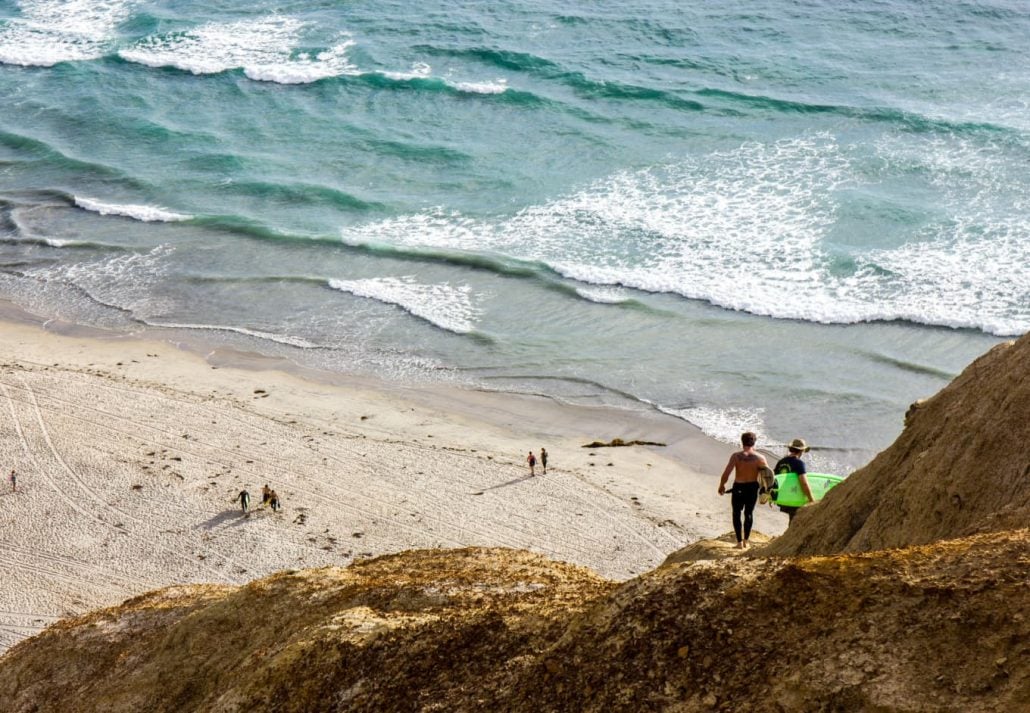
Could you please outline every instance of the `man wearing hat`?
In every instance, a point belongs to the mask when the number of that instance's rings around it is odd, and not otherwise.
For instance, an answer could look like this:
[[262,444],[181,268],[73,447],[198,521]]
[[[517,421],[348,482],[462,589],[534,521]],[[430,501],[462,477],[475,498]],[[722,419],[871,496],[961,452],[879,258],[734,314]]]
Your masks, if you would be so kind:
[[[775,474],[792,473],[797,474],[800,487],[810,503],[815,501],[806,476],[807,467],[800,457],[810,449],[802,438],[795,438],[788,446],[789,454],[778,461],[774,469]],[[799,508],[780,506],[780,510],[787,513],[791,522]]]

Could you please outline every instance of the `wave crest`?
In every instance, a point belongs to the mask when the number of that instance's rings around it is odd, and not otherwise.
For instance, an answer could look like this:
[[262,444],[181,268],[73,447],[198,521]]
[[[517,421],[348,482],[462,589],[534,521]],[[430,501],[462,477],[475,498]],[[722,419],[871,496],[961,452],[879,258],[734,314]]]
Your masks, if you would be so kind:
[[9,20],[0,27],[0,63],[27,66],[49,67],[62,62],[92,60],[106,55],[117,26],[128,17],[135,3],[131,0],[24,0],[20,4],[23,16]]
[[131,218],[143,222],[179,222],[193,219],[192,215],[177,213],[158,207],[138,204],[110,204],[84,197],[75,196],[73,200],[75,205],[85,210],[106,216],[111,215]]
[[315,55],[295,51],[307,25],[294,17],[273,17],[225,23],[210,23],[186,32],[147,38],[117,53],[124,60],[152,67],[172,67],[195,74],[213,74],[241,68],[247,76],[255,80],[289,84],[308,83],[357,70],[347,58],[347,51],[355,42],[345,36],[335,45]]
[[430,284],[419,283],[411,276],[351,280],[329,280],[330,287],[358,296],[397,306],[412,314],[442,329],[459,334],[467,334],[473,332],[480,310],[472,304],[470,286],[453,286],[448,283]]

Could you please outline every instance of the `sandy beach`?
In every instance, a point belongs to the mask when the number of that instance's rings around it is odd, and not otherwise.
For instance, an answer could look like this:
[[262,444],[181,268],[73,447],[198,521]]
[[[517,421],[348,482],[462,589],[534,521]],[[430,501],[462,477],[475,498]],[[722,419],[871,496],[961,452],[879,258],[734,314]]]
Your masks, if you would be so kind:
[[[715,536],[730,529],[728,501],[715,494],[719,473],[732,448],[708,438],[687,423],[664,415],[566,406],[546,398],[437,388],[414,388],[300,370],[280,360],[250,354],[81,329],[36,318],[6,304],[0,353],[0,467],[4,476],[0,498],[0,559],[6,572],[0,587],[0,650],[57,620],[177,582],[241,583],[284,569],[337,565],[405,549],[475,545],[522,548],[591,568],[609,578],[624,579],[659,565],[667,554],[701,537]],[[787,518],[769,508],[758,508],[755,528],[770,535],[783,531]],[[668,447],[582,448],[583,443],[614,438],[660,441]],[[550,452],[548,475],[529,478],[525,455],[543,446]],[[265,483],[278,491],[284,507],[278,514],[257,506]],[[245,487],[252,496],[252,512],[245,518],[233,498]],[[19,476],[15,493],[6,478],[13,467]]]

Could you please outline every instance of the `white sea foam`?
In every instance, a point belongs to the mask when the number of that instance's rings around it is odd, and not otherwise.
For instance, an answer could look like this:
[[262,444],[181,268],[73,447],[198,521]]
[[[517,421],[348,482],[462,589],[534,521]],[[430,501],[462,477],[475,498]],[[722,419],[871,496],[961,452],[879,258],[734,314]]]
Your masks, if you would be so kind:
[[90,261],[42,266],[26,272],[27,276],[42,282],[73,286],[87,294],[95,301],[139,316],[175,307],[154,294],[153,286],[164,278],[169,258],[174,248],[165,244],[143,253],[121,254]]
[[295,18],[274,16],[259,19],[224,23],[211,23],[183,33],[147,38],[118,53],[123,59],[152,67],[173,67],[196,74],[212,74],[241,68],[250,79],[287,84],[308,83],[334,76],[357,73],[347,56],[347,50],[355,43],[345,37],[332,47],[313,56],[295,51],[309,25]]
[[89,60],[103,56],[108,52],[118,24],[126,19],[135,3],[130,0],[23,0],[19,3],[21,17],[7,20],[0,27],[0,63],[28,66],[52,66],[60,62]]
[[417,62],[412,64],[411,68],[408,72],[384,71],[381,73],[383,77],[399,81],[404,81],[414,79],[423,79],[431,77],[432,73],[431,66],[423,62]]
[[627,302],[630,298],[625,289],[600,286],[592,287],[580,287],[576,289],[576,293],[581,297],[587,300],[601,304],[619,304]]
[[280,334],[237,326],[189,323],[163,322],[146,320],[147,326],[174,329],[218,331],[233,333],[295,347],[307,349],[318,348],[317,344],[303,338]]
[[396,305],[413,315],[443,329],[460,334],[472,332],[481,311],[472,303],[470,287],[466,285],[454,286],[448,283],[430,284],[418,283],[410,276],[351,280],[330,280],[329,284],[332,288],[388,304]]
[[89,198],[74,196],[74,204],[85,210],[107,216],[112,215],[132,218],[144,222],[173,222],[189,220],[194,216],[186,214],[175,213],[162,208],[147,205],[127,204],[122,205],[105,203]]
[[48,238],[44,238],[43,241],[47,246],[58,248],[88,245],[86,242],[66,239]]
[[480,82],[462,81],[456,81],[448,78],[444,80],[451,87],[459,91],[478,94],[500,94],[506,92],[508,88],[506,80],[502,79],[498,79],[493,81]]
[[[457,80],[449,76],[438,79],[446,85],[460,92],[479,94],[500,94],[508,90],[507,81],[503,79],[481,82]],[[380,74],[386,78],[398,81],[406,81],[416,79],[433,79],[432,68],[429,64],[422,62],[415,62],[409,71],[404,72],[394,71],[381,71]]]
[[[306,32],[313,29],[311,25],[295,18],[279,15],[227,23],[210,23],[185,32],[146,38],[117,53],[125,60],[153,67],[173,67],[196,74],[213,74],[241,68],[250,79],[284,84],[302,84],[340,76],[378,75],[397,81],[433,78],[431,66],[423,62],[414,62],[408,71],[376,70],[361,70],[350,61],[347,51],[355,45],[354,40],[343,34],[331,48],[315,54],[298,51]],[[481,94],[498,94],[507,90],[506,80],[501,79],[483,82],[457,80],[447,77],[439,80],[458,91]]]
[[[990,163],[966,149],[923,147],[941,156],[925,169],[945,183],[948,219],[929,226],[915,240],[903,245],[853,253],[854,268],[842,272],[833,268],[838,255],[826,246],[838,216],[838,190],[861,181],[848,152],[827,135],[817,135],[767,144],[749,143],[736,149],[634,172],[619,173],[570,196],[493,221],[479,220],[439,209],[345,229],[344,241],[495,252],[545,262],[570,279],[598,285],[620,285],[655,292],[668,292],[753,314],[828,323],[902,319],[935,325],[973,328],[999,335],[1018,335],[1030,329],[1030,271],[1017,268],[1030,262],[1030,234],[1018,206],[999,204],[1013,199],[1011,187],[999,199]],[[948,176],[950,165],[962,166],[962,177]],[[982,175],[969,177],[971,163]],[[1017,184],[1026,177],[1010,176]]]
[[763,409],[753,409],[737,408],[723,409],[708,407],[694,407],[683,409],[658,408],[662,411],[686,420],[701,429],[708,436],[730,444],[739,444],[740,434],[747,431],[755,432],[760,447],[770,442],[764,432]]

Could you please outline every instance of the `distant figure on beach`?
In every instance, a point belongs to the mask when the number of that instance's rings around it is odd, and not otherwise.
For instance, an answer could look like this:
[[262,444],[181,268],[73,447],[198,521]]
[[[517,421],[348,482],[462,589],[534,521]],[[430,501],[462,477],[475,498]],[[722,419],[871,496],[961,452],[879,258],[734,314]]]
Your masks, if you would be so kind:
[[17,478],[16,473],[14,469],[12,469],[9,476],[9,480],[11,484],[12,491],[16,492],[17,486]]
[[[759,493],[758,470],[768,465],[764,457],[754,451],[757,438],[753,432],[746,432],[741,435],[742,450],[732,454],[721,477],[718,492],[722,496],[726,491],[725,486],[730,473],[734,471],[734,482],[731,488],[732,517],[737,543],[737,549],[746,549],[749,545],[749,538],[753,523],[753,513]],[[743,526],[741,520],[741,511],[744,515]]]
[[[775,474],[794,473],[798,474],[798,481],[802,491],[810,503],[815,501],[806,475],[807,469],[801,457],[809,448],[803,439],[795,438],[788,446],[788,455],[780,459],[774,469]],[[780,510],[787,513],[791,523],[799,507],[780,506]]]
[[250,496],[249,492],[243,488],[234,500],[234,502],[239,501],[243,513],[248,513],[250,500]]
[[542,470],[542,474],[546,475],[547,471],[548,454],[545,448],[541,446],[540,451],[540,459]]
[[531,477],[535,475],[536,457],[532,451],[530,451],[527,457],[527,461],[529,468]]
[[270,503],[273,492],[269,487],[267,483],[262,487],[262,500],[261,505],[264,506]]
[[273,512],[278,512],[281,507],[279,497],[275,490],[271,490],[269,494],[269,503],[271,508]]

